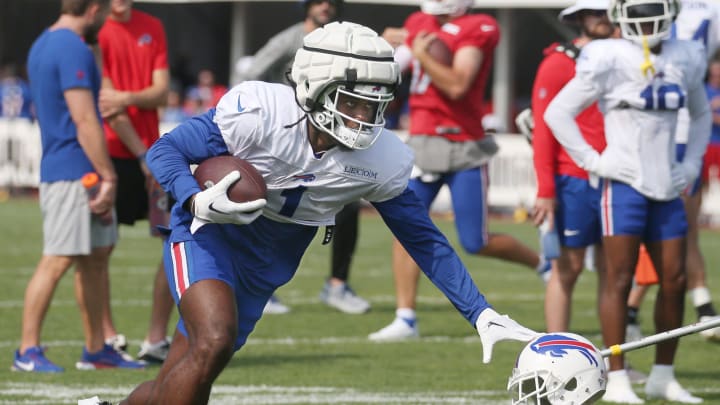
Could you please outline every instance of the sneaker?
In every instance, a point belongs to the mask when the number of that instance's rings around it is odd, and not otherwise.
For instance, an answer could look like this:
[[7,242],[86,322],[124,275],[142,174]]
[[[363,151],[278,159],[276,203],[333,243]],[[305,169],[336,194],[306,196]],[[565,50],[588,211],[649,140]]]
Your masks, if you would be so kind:
[[81,360],[76,363],[76,368],[79,370],[93,370],[105,368],[141,369],[145,367],[145,363],[138,361],[129,361],[124,359],[122,355],[111,346],[106,344],[103,349],[96,353],[88,353],[86,348],[83,349]]
[[538,275],[545,284],[547,284],[550,278],[552,267],[552,261],[547,259],[541,255],[540,258],[540,262],[537,266],[536,271]]
[[331,286],[328,280],[324,285],[323,289],[320,294],[320,300],[329,306],[337,309],[342,312],[349,314],[361,314],[370,310],[370,304],[362,298],[356,295],[354,291],[349,287],[347,283],[343,283],[339,285]]
[[110,346],[126,361],[134,361],[134,359],[127,351],[128,345],[127,340],[125,336],[121,334],[118,334],[114,336],[105,340],[105,344]]
[[483,348],[483,363],[489,363],[492,356],[492,350],[495,343],[505,340],[514,340],[527,342],[539,336],[539,333],[520,325],[515,321],[506,315],[501,315],[491,308],[488,308],[482,311],[476,322],[476,328],[481,339],[481,343]]
[[105,340],[105,344],[113,347],[117,351],[121,351],[126,352],[128,348],[128,344],[125,335],[121,334],[117,334],[112,337]]
[[268,301],[265,306],[263,310],[263,314],[285,314],[290,312],[290,308],[280,302],[276,295],[273,294]]
[[163,363],[167,357],[170,346],[170,338],[166,338],[158,342],[151,344],[146,340],[142,342],[140,350],[138,353],[138,359],[151,363]]
[[643,337],[639,324],[628,323],[626,327],[625,342],[632,342],[637,341],[642,339]]
[[[699,333],[702,337],[709,341],[720,342],[720,326],[713,328],[704,330]],[[699,318],[699,322],[706,322],[717,318],[717,316],[703,316]]]
[[44,353],[45,349],[39,346],[35,346],[27,349],[23,355],[19,355],[19,350],[16,350],[14,360],[11,369],[14,371],[34,372],[43,373],[51,373],[64,372],[63,368],[55,364],[45,357]]
[[650,378],[645,387],[645,392],[648,399],[657,399],[688,404],[698,404],[703,402],[703,398],[695,397],[687,391],[674,379],[668,381],[659,381],[656,379]]
[[626,370],[617,370],[608,373],[608,379],[605,393],[602,398],[602,401],[614,403],[631,404],[642,404],[645,402],[636,395],[632,388],[628,374]]
[[380,342],[385,341],[399,341],[409,339],[415,339],[419,337],[419,332],[416,319],[407,319],[399,317],[396,317],[392,323],[378,331],[371,334],[367,337],[372,341]]
[[95,396],[91,398],[78,400],[78,405],[112,405],[110,402],[106,401],[101,401],[98,396]]

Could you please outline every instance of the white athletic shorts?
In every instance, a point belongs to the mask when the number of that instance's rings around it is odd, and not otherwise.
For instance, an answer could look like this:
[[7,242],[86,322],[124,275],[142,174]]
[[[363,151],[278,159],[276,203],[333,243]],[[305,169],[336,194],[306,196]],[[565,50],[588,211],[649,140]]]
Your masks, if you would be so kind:
[[74,181],[61,181],[49,183],[41,183],[39,189],[40,204],[43,220],[43,254],[62,256],[89,255],[92,248],[110,246],[115,244],[117,240],[117,226],[114,212],[112,222],[108,224],[102,223],[100,219],[91,213],[88,205],[89,197],[80,180]]

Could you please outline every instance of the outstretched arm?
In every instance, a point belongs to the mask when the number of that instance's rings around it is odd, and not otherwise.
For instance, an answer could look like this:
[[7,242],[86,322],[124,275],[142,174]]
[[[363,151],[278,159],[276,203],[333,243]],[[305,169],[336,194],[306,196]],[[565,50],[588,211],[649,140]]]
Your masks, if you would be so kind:
[[427,276],[446,296],[458,310],[477,329],[483,348],[483,363],[490,363],[494,344],[503,340],[511,340],[528,341],[537,336],[536,332],[522,326],[507,316],[498,314],[489,304],[479,291],[467,270],[443,234],[437,229],[428,216],[427,209],[411,190],[407,189],[401,194],[391,200],[373,203],[392,232]]
[[390,200],[373,204],[378,211],[389,228],[426,275],[448,298],[451,302],[470,323],[474,325],[480,313],[490,306],[479,291],[467,270],[445,237],[430,220],[426,209],[422,203],[411,190],[407,189],[402,194]]

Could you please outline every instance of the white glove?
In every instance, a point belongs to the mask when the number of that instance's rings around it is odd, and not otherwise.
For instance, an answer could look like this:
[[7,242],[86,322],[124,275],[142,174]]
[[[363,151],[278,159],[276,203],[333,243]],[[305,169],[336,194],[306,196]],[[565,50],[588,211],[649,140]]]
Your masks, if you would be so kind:
[[494,344],[503,340],[514,340],[527,342],[535,338],[541,334],[522,326],[510,318],[506,315],[501,315],[491,308],[486,308],[480,315],[475,325],[480,337],[483,349],[483,363],[488,364],[492,358],[492,352]]
[[590,174],[590,185],[596,189],[598,186],[598,178],[607,178],[620,181],[630,185],[638,178],[638,168],[631,163],[629,164],[624,160],[621,165],[618,161],[609,162],[608,154],[597,154],[597,158],[592,158],[591,163],[587,169]]
[[227,191],[241,176],[239,171],[235,170],[226,175],[225,177],[214,185],[201,192],[197,193],[192,204],[193,215],[199,220],[204,223],[220,223],[247,224],[252,222],[262,214],[262,209],[266,204],[266,199],[259,199],[252,201],[240,203],[234,202],[228,198]]
[[532,144],[532,138],[534,126],[534,121],[531,108],[526,108],[519,113],[515,118],[515,123],[518,129],[525,137],[528,142]]
[[688,187],[692,186],[696,179],[699,174],[699,170],[696,169],[691,165],[681,162],[681,163],[674,165],[671,171],[672,183],[674,187],[678,192],[682,194],[686,191]]

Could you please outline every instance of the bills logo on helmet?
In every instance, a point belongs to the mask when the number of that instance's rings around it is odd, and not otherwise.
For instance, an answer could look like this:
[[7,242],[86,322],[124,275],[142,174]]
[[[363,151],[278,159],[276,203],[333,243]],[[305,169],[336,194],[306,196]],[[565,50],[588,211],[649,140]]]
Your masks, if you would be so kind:
[[596,351],[592,345],[572,338],[565,335],[548,334],[539,338],[530,346],[532,350],[539,354],[548,354],[553,357],[565,357],[571,350],[575,350],[587,358],[591,365],[598,366],[598,362],[593,354]]

